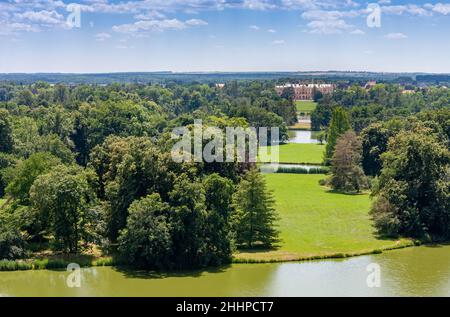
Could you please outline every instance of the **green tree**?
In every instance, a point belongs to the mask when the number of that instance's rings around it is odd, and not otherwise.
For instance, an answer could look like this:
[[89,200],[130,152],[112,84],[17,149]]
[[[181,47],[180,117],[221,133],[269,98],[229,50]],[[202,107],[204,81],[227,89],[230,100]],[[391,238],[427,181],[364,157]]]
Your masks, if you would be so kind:
[[169,217],[170,213],[169,205],[163,202],[158,194],[155,193],[135,201],[131,204],[128,210],[128,214],[127,225],[121,232],[118,240],[121,257],[134,266],[146,268],[167,269],[173,265],[172,261],[173,253],[172,238],[171,234],[172,228]]
[[219,265],[229,261],[233,250],[232,240],[233,240],[232,232],[230,226],[230,219],[232,212],[232,196],[234,192],[234,183],[230,180],[215,173],[206,176],[203,181],[203,184],[205,191],[207,215],[206,236],[210,243],[215,247],[210,249],[213,255],[211,264]]
[[245,174],[238,186],[233,198],[233,203],[235,210],[233,216],[233,223],[236,233],[236,239],[238,244],[242,245],[246,244],[249,248],[259,244],[269,247],[278,241],[278,232],[275,227],[278,217],[274,208],[274,200],[271,193],[267,190],[265,181],[262,175],[256,169],[252,169]]
[[379,123],[375,123],[362,130],[361,134],[362,144],[362,164],[365,174],[373,176],[378,175],[381,171],[381,154],[387,151],[387,147],[388,141],[393,132],[383,127],[383,124]]
[[0,109],[0,152],[11,153],[13,148],[13,140],[12,129],[9,117],[9,112],[3,109]]
[[349,120],[348,115],[344,109],[340,107],[333,108],[333,113],[330,125],[328,132],[328,136],[324,160],[325,164],[329,165],[331,161],[334,151],[336,144],[338,138],[347,131],[351,129],[351,126]]
[[27,205],[29,202],[29,195],[30,189],[37,177],[49,171],[53,167],[60,164],[60,160],[49,153],[37,153],[32,155],[27,159],[19,163],[13,170],[9,169],[8,174],[12,175],[7,187],[6,188],[6,193],[23,204]]
[[424,128],[413,131],[403,131],[390,139],[387,152],[382,155],[383,168],[377,184],[374,187],[373,193],[375,200],[371,210],[371,214],[380,233],[392,236],[402,235],[421,238],[425,237],[450,238],[450,152],[447,146],[439,142],[429,129]]
[[361,155],[362,147],[361,142],[353,131],[348,131],[338,138],[333,156],[331,162],[331,175],[329,179],[329,183],[333,190],[347,192],[360,192],[361,189],[367,188],[367,180],[361,166]]
[[95,191],[93,187],[95,177],[92,171],[85,170],[77,166],[69,166],[59,165],[50,170],[48,173],[40,176],[36,179],[30,191],[30,201],[33,208],[40,214],[49,219],[50,226],[50,230],[55,240],[55,246],[63,251],[73,253],[78,253],[81,240],[85,243],[91,242],[92,238],[92,232],[89,232],[94,215],[91,209],[96,202]]

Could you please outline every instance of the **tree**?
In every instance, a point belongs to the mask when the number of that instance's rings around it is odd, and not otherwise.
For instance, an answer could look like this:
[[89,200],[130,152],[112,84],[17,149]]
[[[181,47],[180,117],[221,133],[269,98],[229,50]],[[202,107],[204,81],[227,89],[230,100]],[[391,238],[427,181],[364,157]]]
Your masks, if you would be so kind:
[[[10,154],[0,153],[0,197],[3,197],[5,194],[5,189],[7,185],[7,171],[12,169],[15,164],[16,164],[17,160],[14,156]],[[12,172],[11,170],[10,173]]]
[[172,260],[173,254],[172,247],[172,235],[171,237],[172,226],[169,219],[170,212],[169,205],[161,200],[159,194],[154,193],[133,202],[128,209],[128,214],[127,225],[121,232],[118,240],[119,246],[118,250],[123,258],[132,265],[145,268],[167,269],[173,265]]
[[365,174],[373,176],[378,175],[381,171],[381,154],[387,151],[387,147],[388,141],[393,132],[383,127],[382,123],[375,123],[362,130],[361,134],[362,144],[362,164]]
[[324,160],[325,164],[330,164],[334,151],[336,143],[338,138],[347,131],[351,129],[349,121],[348,115],[344,109],[340,107],[334,108],[329,130],[328,131],[328,136]]
[[269,247],[278,241],[278,232],[275,228],[275,224],[278,219],[274,206],[274,200],[271,193],[267,190],[265,181],[262,175],[256,169],[252,169],[245,174],[238,186],[233,198],[233,203],[235,210],[233,216],[233,221],[236,234],[237,243],[241,245],[246,244],[249,248],[259,244]]
[[232,211],[232,196],[234,192],[234,183],[230,180],[215,173],[206,176],[203,181],[203,185],[205,192],[207,214],[206,237],[214,247],[210,251],[214,254],[211,257],[213,262],[211,264],[219,265],[229,261],[233,250],[232,239],[233,241],[232,232],[229,224]]
[[8,171],[8,175],[12,175],[5,192],[13,198],[18,200],[22,204],[28,205],[29,201],[29,193],[30,189],[37,177],[49,171],[53,167],[61,163],[59,159],[48,153],[37,153],[32,155],[27,159],[19,163],[15,169]]
[[401,235],[420,238],[450,238],[450,152],[447,146],[439,142],[429,129],[423,128],[412,131],[403,131],[390,139],[387,152],[382,155],[383,167],[377,183],[374,187],[373,194],[375,200],[371,210],[371,214],[380,233],[385,235],[394,236]]
[[326,137],[326,133],[323,131],[319,132],[317,135],[317,140],[321,143],[319,144],[323,144],[324,140],[325,142]]
[[2,212],[4,213],[0,213],[0,259],[9,259],[11,260],[24,257],[26,254],[26,245],[24,235],[20,230],[15,218],[15,215],[7,212]]
[[337,141],[334,153],[331,162],[331,175],[329,182],[333,190],[347,192],[360,192],[361,189],[367,188],[367,180],[361,166],[361,153],[362,147],[361,142],[353,131],[346,131]]
[[93,171],[85,170],[77,166],[68,166],[60,165],[55,167],[48,173],[40,176],[36,179],[30,191],[30,200],[32,207],[41,215],[49,220],[50,230],[55,240],[55,244],[56,248],[70,253],[77,253],[79,250],[81,240],[86,244],[92,240],[92,232],[88,232],[94,217],[91,209],[96,202],[94,183],[95,183],[95,175]]
[[1,109],[0,110],[0,152],[9,153],[11,153],[13,148],[13,142],[12,129],[11,124],[9,119],[9,115],[8,111]]

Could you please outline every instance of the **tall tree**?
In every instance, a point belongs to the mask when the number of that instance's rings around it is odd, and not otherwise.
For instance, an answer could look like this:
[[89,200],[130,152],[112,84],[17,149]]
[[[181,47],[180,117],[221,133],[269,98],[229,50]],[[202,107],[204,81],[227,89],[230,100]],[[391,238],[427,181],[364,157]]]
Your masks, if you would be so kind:
[[278,241],[278,232],[275,227],[278,217],[274,208],[274,200],[271,192],[267,190],[266,184],[264,178],[256,169],[252,169],[245,174],[233,196],[233,203],[235,210],[233,217],[233,221],[236,233],[236,239],[238,244],[242,245],[246,244],[249,248],[259,244],[269,247]]
[[172,248],[173,248],[171,235],[172,227],[169,218],[170,213],[168,204],[163,202],[158,194],[154,193],[133,202],[128,209],[129,214],[126,227],[120,233],[119,240],[119,251],[123,257],[129,263],[136,266],[145,268],[168,269],[173,265],[172,260],[173,255]]
[[376,226],[382,234],[394,236],[403,235],[420,238],[425,237],[450,238],[450,152],[447,146],[438,141],[436,137],[426,128],[414,131],[404,131],[391,138],[388,145],[388,151],[382,155],[383,167],[378,182],[374,187],[373,194],[376,198],[371,211]]
[[374,123],[362,130],[361,134],[362,144],[362,153],[363,157],[362,160],[362,164],[365,174],[373,176],[378,175],[381,171],[381,154],[387,150],[387,146],[389,138],[393,132],[383,127],[383,124],[379,123]]
[[351,125],[350,124],[348,115],[346,111],[341,107],[337,107],[333,109],[333,113],[328,134],[327,144],[326,147],[324,160],[325,164],[329,165],[331,163],[331,159],[333,155],[336,144],[338,138],[347,131],[351,129]]
[[362,147],[361,142],[353,131],[346,131],[337,141],[335,149],[331,162],[331,172],[332,174],[329,180],[332,189],[345,192],[360,192],[361,189],[367,188],[367,180],[361,166],[361,155]]
[[90,242],[93,235],[88,231],[94,220],[94,214],[91,209],[96,201],[95,191],[92,187],[95,177],[93,171],[85,170],[77,166],[69,166],[59,165],[52,169],[49,173],[39,176],[34,183],[30,191],[30,201],[33,208],[41,215],[47,215],[50,223],[50,230],[55,240],[55,244],[57,248],[70,253],[78,253],[80,242]]
[[9,112],[3,109],[0,109],[0,152],[11,153],[13,149],[13,140],[12,129],[9,117]]

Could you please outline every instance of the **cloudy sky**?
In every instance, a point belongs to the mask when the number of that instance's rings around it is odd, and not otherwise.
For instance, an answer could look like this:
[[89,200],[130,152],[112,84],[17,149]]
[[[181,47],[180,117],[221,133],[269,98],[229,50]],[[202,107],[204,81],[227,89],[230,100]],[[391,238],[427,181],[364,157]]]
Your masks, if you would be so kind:
[[[340,70],[428,72],[450,72],[450,3],[415,0],[382,0],[370,2],[355,0],[75,0],[0,0],[0,72],[111,72],[134,71],[277,71]],[[76,12],[80,12],[79,25]]]

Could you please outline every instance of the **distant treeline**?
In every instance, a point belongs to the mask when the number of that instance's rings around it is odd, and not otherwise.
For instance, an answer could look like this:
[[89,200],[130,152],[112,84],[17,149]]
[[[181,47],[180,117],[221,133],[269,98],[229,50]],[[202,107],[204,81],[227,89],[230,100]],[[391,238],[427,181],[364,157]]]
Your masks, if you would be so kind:
[[78,74],[70,73],[35,73],[31,74],[21,73],[16,73],[0,74],[0,81],[16,83],[17,84],[30,84],[41,81],[53,84],[60,83],[77,85],[80,84],[90,84],[135,83],[143,84],[152,83],[208,83],[227,82],[235,80],[278,80],[282,81],[303,80],[311,81],[316,80],[333,82],[342,81],[359,81],[363,82],[368,80],[387,81],[395,81],[402,78],[412,80],[416,74],[388,73],[354,72],[336,72],[332,71],[328,72],[216,72],[206,73],[197,72],[184,73],[166,72],[162,71],[160,72],[140,72],[106,73]]

